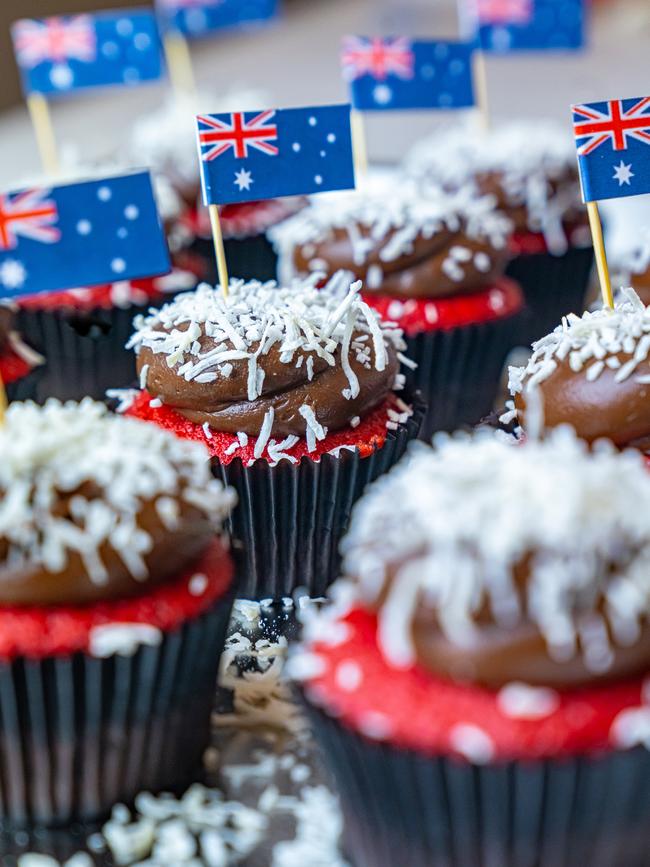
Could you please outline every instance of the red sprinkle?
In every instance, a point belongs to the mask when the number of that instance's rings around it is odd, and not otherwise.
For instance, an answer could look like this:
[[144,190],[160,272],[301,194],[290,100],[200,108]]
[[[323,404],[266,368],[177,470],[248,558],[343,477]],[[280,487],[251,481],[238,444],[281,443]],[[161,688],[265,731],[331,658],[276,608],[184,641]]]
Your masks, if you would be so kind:
[[498,699],[499,693],[478,687],[459,684],[434,676],[419,666],[397,671],[386,663],[378,648],[376,616],[357,608],[340,621],[348,636],[335,647],[318,641],[307,648],[324,662],[325,671],[308,679],[305,689],[308,697],[351,729],[386,741],[401,748],[413,749],[428,755],[453,753],[471,759],[472,748],[479,752],[474,761],[493,761],[590,754],[615,748],[610,739],[611,725],[621,712],[644,707],[644,682],[642,678],[555,694],[556,702],[547,713],[536,718],[507,715]]
[[[88,651],[91,631],[94,627],[107,624],[147,624],[164,631],[171,631],[204,611],[225,594],[232,582],[234,569],[228,552],[221,541],[215,540],[204,554],[174,582],[165,584],[135,598],[105,602],[84,606],[30,607],[0,606],[0,660],[6,661],[21,656],[36,658],[67,655],[79,651]],[[197,574],[205,575],[207,583],[202,595],[193,595],[189,588],[192,577]]]
[[[239,448],[231,454],[226,454],[226,450],[239,439],[234,435],[210,429],[211,438],[207,437],[202,426],[186,419],[168,406],[153,407],[149,404],[154,398],[147,391],[141,391],[125,414],[152,422],[182,438],[197,441],[207,446],[210,456],[218,458],[225,466],[238,457],[245,464],[254,459],[255,436],[249,436],[248,445]],[[324,440],[317,441],[315,450],[310,453],[307,449],[307,443],[304,437],[292,448],[286,452],[298,460],[305,456],[314,460],[335,448],[346,445],[358,448],[362,457],[366,457],[385,444],[387,430],[386,426],[388,408],[400,412],[397,403],[397,398],[393,396],[378,408],[362,419],[357,428],[347,427],[327,435]],[[270,460],[266,451],[263,458]]]
[[382,318],[397,323],[409,337],[419,333],[443,330],[505,318],[519,312],[523,306],[523,296],[519,285],[510,279],[502,277],[493,284],[476,292],[434,299],[400,299],[393,296],[380,296],[369,293],[363,293],[364,300],[379,313]]
[[0,378],[4,384],[12,383],[26,376],[34,368],[24,358],[19,355],[10,347],[5,347],[0,357]]

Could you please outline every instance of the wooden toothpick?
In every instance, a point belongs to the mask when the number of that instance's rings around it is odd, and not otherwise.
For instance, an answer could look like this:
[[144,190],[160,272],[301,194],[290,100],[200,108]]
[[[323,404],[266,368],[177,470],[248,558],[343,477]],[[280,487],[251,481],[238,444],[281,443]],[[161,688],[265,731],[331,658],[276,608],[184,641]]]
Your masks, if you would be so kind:
[[355,109],[351,109],[350,119],[351,123],[352,143],[354,163],[358,182],[362,182],[367,177],[368,169],[368,156],[366,139],[364,121],[362,113]]
[[217,265],[219,281],[225,297],[228,297],[229,285],[229,279],[222,232],[219,213],[219,206],[214,204],[208,206],[210,220]]
[[587,202],[587,209],[595,254],[597,269],[603,301],[604,305],[613,309],[614,305],[613,295],[603,236],[601,221],[597,201]]
[[183,35],[176,31],[171,31],[165,35],[163,42],[170,81],[177,96],[196,97],[196,85],[189,44]]
[[478,50],[473,53],[473,79],[476,104],[478,109],[481,127],[485,133],[489,130],[489,107],[486,66],[484,56],[482,51]]
[[53,175],[58,174],[60,166],[57,149],[55,133],[47,100],[41,93],[32,93],[27,96],[26,101],[35,133],[38,148],[43,168],[46,174]]

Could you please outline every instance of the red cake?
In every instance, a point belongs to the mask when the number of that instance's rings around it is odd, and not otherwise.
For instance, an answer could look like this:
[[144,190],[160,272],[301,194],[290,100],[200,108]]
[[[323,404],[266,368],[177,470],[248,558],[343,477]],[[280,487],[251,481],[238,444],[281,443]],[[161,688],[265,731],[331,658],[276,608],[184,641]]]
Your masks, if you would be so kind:
[[282,288],[272,284],[231,282],[228,295],[204,285],[145,317],[138,318],[130,345],[135,348],[142,392],[126,411],[207,446],[215,473],[235,487],[248,506],[233,516],[233,536],[244,539],[248,557],[243,593],[260,597],[288,594],[299,584],[319,593],[336,574],[338,538],[347,524],[351,506],[366,482],[387,469],[401,456],[408,440],[417,435],[422,409],[408,397],[399,397],[404,378],[397,372],[404,345],[400,330],[383,322],[360,297],[360,286],[341,273],[317,290],[317,277]]
[[[350,828],[351,856],[360,867],[390,864],[401,850],[406,863],[432,864],[455,836],[465,834],[468,847],[480,849],[488,838],[507,864],[511,851],[527,851],[536,864],[542,842],[533,832],[554,804],[562,803],[578,773],[590,786],[578,799],[572,833],[582,829],[581,808],[589,815],[590,796],[621,808],[611,832],[623,851],[633,806],[616,801],[635,762],[644,781],[638,790],[638,827],[648,828],[650,748],[650,606],[648,593],[650,480],[639,454],[602,446],[593,452],[566,427],[553,432],[543,441],[514,445],[489,433],[437,440],[434,451],[421,450],[374,485],[355,508],[349,532],[342,544],[344,581],[332,587],[333,605],[307,618],[304,641],[293,660],[324,754],[339,782]],[[451,788],[471,779],[462,799],[439,797],[441,779]],[[381,814],[395,817],[387,834],[381,833],[376,820]],[[548,831],[543,845],[576,845]],[[467,815],[476,816],[477,825],[463,831]]]

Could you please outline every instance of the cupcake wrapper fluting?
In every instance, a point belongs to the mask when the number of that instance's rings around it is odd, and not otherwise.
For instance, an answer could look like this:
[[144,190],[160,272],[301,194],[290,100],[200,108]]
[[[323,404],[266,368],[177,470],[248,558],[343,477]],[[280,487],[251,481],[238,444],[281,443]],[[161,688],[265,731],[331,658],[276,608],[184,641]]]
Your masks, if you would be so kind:
[[23,658],[0,664],[0,825],[6,828],[28,825],[59,826],[75,821],[91,821],[106,816],[115,803],[130,803],[139,791],[182,790],[194,777],[209,739],[209,723],[220,654],[224,645],[233,596],[231,592],[208,611],[187,622],[178,630],[164,634],[159,646],[142,646],[131,656],[112,656],[102,660],[83,653],[40,660]]
[[517,333],[517,345],[529,346],[536,340],[549,333],[560,323],[562,316],[572,312],[580,315],[583,311],[594,258],[593,247],[571,248],[562,256],[554,256],[549,253],[540,253],[520,255],[511,260],[506,270],[506,275],[517,281],[523,289],[527,308],[519,323],[520,327]]
[[409,442],[417,438],[426,408],[417,395],[413,400],[407,395],[403,399],[413,407],[413,415],[395,431],[388,430],[384,445],[363,459],[357,451],[342,450],[337,457],[325,453],[317,462],[304,457],[298,465],[284,460],[273,466],[264,460],[257,460],[251,467],[245,467],[239,458],[224,466],[216,457],[212,459],[213,474],[238,492],[238,504],[229,521],[239,581],[239,596],[252,599],[289,597],[298,588],[305,588],[312,597],[322,596],[330,584],[338,577],[340,558],[338,551],[340,539],[347,530],[352,508],[368,484],[387,472],[404,454]]
[[145,313],[156,303],[143,306],[131,306],[127,308],[99,309],[78,313],[68,310],[20,310],[16,315],[17,326],[28,342],[46,357],[46,371],[38,386],[38,398],[41,402],[50,396],[62,400],[78,400],[87,395],[102,401],[108,388],[130,387],[136,377],[135,356],[132,350],[126,350],[125,346],[133,331],[133,318],[140,313]]
[[476,765],[445,757],[430,757],[365,739],[314,707],[308,710],[323,757],[336,781],[344,813],[347,854],[356,867],[568,867],[647,867],[650,861],[650,752],[642,748],[599,756],[513,762],[500,765]]
[[[254,236],[242,238],[224,238],[224,246],[229,273],[232,278],[238,278],[246,280],[258,280],[262,282],[276,279],[278,258],[267,236],[263,233]],[[207,282],[213,284],[218,283],[218,277],[213,243],[211,239],[197,237],[192,247],[192,251],[200,257],[204,263]]]
[[16,380],[4,384],[6,394],[8,402],[34,400],[38,399],[39,386],[46,371],[46,367],[44,363],[35,367],[24,376]]
[[418,364],[415,370],[403,367],[408,387],[420,392],[429,406],[421,430],[421,439],[429,440],[435,431],[452,431],[464,425],[477,423],[493,409],[505,360],[515,341],[521,313],[501,319],[442,330],[423,332],[406,338],[407,344],[406,356]]

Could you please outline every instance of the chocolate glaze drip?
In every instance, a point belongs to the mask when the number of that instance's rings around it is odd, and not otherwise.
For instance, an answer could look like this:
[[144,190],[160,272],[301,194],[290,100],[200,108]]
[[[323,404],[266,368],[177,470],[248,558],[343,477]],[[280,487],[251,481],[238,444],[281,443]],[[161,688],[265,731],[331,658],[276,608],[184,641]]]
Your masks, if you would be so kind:
[[[258,367],[265,372],[261,396],[253,401],[247,400],[248,360],[232,360],[232,371],[229,377],[220,376],[211,382],[187,381],[167,364],[167,356],[143,346],[138,354],[137,364],[139,373],[147,365],[146,386],[149,392],[193,422],[208,425],[217,430],[232,433],[242,432],[252,436],[258,436],[268,410],[273,407],[274,418],[271,436],[276,438],[291,435],[304,436],[306,423],[299,410],[305,404],[312,408],[320,424],[333,431],[347,426],[353,417],[365,415],[384,402],[393,388],[399,365],[396,349],[391,343],[385,343],[387,362],[383,370],[376,370],[373,343],[367,334],[353,332],[349,359],[351,368],[360,383],[358,396],[346,398],[349,388],[349,380],[342,367],[340,348],[334,352],[335,364],[331,366],[314,352],[306,353],[298,368],[296,358],[289,362],[282,362],[277,344],[258,358]],[[214,341],[206,335],[204,327],[199,341],[202,354],[215,347]],[[366,361],[360,361],[354,348],[355,343],[366,350]]]
[[[340,269],[348,270],[364,282],[364,292],[408,298],[435,298],[473,291],[490,284],[502,274],[507,258],[507,248],[496,249],[487,238],[469,238],[464,232],[442,228],[429,238],[419,233],[409,251],[390,259],[382,258],[382,252],[400,230],[394,230],[380,239],[373,237],[371,227],[356,223],[353,229],[355,237],[363,239],[367,246],[367,252],[360,263],[357,250],[358,242],[353,240],[349,229],[333,228],[326,240],[308,242],[293,249],[293,263],[297,273],[307,273],[314,268],[314,263],[323,262],[330,273]],[[373,278],[373,268],[382,276],[378,281]]]
[[[571,369],[568,357],[563,360],[556,359],[557,368],[537,386],[542,402],[545,426],[551,428],[564,424],[570,424],[581,438],[591,443],[602,438],[609,439],[621,448],[634,447],[643,450],[650,449],[650,384],[638,383],[637,376],[650,376],[650,362],[640,363],[634,374],[619,382],[615,381],[617,370],[605,367],[596,379],[588,381],[585,369],[576,373]],[[524,390],[514,396],[515,404],[522,427],[526,428],[528,409],[525,382]],[[620,353],[616,356],[622,365],[631,358],[630,354]]]

